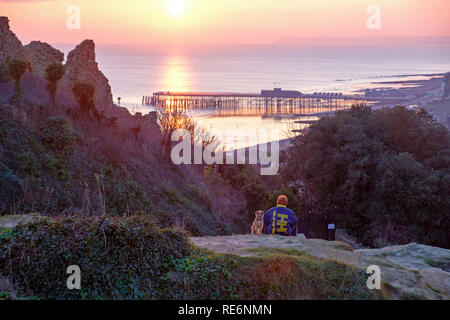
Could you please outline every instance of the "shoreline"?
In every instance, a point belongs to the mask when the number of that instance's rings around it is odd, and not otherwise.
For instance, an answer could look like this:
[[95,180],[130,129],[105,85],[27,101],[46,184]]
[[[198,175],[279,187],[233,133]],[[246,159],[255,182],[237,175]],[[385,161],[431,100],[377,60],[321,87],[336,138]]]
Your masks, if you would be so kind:
[[[407,75],[403,80],[384,81],[373,81],[366,83],[352,92],[354,94],[368,98],[373,101],[372,106],[375,109],[386,107],[392,107],[397,105],[401,105],[405,107],[420,107],[425,109],[435,116],[434,111],[426,107],[440,99],[438,95],[441,91],[442,87],[442,83],[445,73],[434,74],[425,74]],[[250,126],[250,118],[263,118],[260,116],[250,116],[243,114],[218,115],[215,109],[211,108],[200,112],[194,110],[189,113],[196,123],[204,121],[207,123],[216,121],[216,125],[208,125],[208,127],[219,129],[223,123],[235,123],[240,120],[241,125]],[[278,140],[280,147],[280,151],[287,149],[291,143],[292,137],[286,137]],[[154,107],[144,106],[139,107],[134,105],[133,111],[145,114],[151,111],[153,111]],[[268,141],[246,146],[241,146],[226,151],[236,151],[254,146],[259,146],[262,144],[269,144],[273,141]],[[277,124],[272,124],[272,127],[286,123],[282,121]],[[394,75],[393,78],[401,77],[401,75]],[[289,114],[283,118],[290,118]],[[439,113],[442,113],[440,108],[439,106]],[[440,117],[444,119],[446,115]],[[422,79],[426,77],[429,79]]]
[[[439,74],[433,74],[408,76],[409,79],[390,81],[371,81],[368,85],[361,87],[354,91],[360,94],[364,94],[365,97],[375,100],[374,107],[391,107],[397,105],[401,105],[406,107],[415,106],[426,108],[427,104],[440,99],[442,92],[442,84],[446,73],[441,73]],[[429,79],[412,79],[410,78],[424,77],[424,76]]]

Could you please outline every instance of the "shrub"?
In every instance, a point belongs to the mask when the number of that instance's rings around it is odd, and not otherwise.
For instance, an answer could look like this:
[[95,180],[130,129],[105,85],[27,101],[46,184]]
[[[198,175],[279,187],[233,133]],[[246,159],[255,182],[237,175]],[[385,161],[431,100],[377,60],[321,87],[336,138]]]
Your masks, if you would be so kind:
[[72,89],[73,92],[79,104],[80,110],[84,118],[85,117],[90,117],[91,113],[95,115],[97,111],[94,100],[95,92],[95,88],[93,85],[86,83],[76,83]]
[[47,86],[47,90],[49,93],[53,107],[55,104],[55,99],[57,88],[58,82],[60,81],[64,74],[64,67],[61,62],[56,62],[49,65],[46,70],[46,79],[48,83]]
[[[179,232],[166,229],[162,230],[155,227],[149,220],[142,217],[135,217],[124,219],[102,218],[71,218],[52,220],[47,219],[18,226],[10,232],[0,236],[0,273],[11,280],[21,288],[21,294],[30,295],[52,299],[128,299],[151,298],[155,295],[154,286],[158,283],[162,266],[169,261],[169,256],[177,259],[190,254],[190,247],[185,236]],[[81,290],[69,290],[66,286],[67,275],[66,270],[69,265],[78,265],[81,270]]]
[[73,147],[75,142],[79,137],[78,133],[75,132],[68,124],[66,118],[60,116],[48,118],[44,125],[40,128],[41,132],[41,138],[43,143],[51,148],[52,150],[61,154],[71,154],[73,151]]
[[283,250],[257,249],[263,255],[259,257],[251,256],[243,257],[226,254],[218,254],[205,251],[196,251],[190,256],[178,259],[170,259],[168,263],[164,265],[160,289],[161,299],[248,299],[252,300],[295,299],[383,299],[383,294],[367,289],[365,271],[338,262],[318,259],[307,254],[297,251],[288,252]]
[[233,272],[236,271],[236,257],[229,255],[221,255],[196,252],[189,256],[178,259],[171,258],[163,267],[163,275],[161,279],[160,290],[160,298],[165,299],[174,299],[178,300],[183,299],[201,299],[205,300],[218,299],[233,299],[236,295],[237,286],[233,278]]
[[129,177],[127,178],[113,179],[109,176],[105,181],[105,199],[107,212],[111,215],[136,214],[144,214],[152,209],[153,205],[151,200],[147,193],[141,185]]
[[0,214],[10,211],[12,206],[19,200],[23,197],[23,192],[19,177],[18,177],[4,164],[0,161]]
[[[337,112],[335,116],[323,118],[317,123],[313,125],[308,133],[295,139],[293,145],[285,155],[280,168],[285,182],[298,188],[306,186],[322,210],[328,207],[337,207],[336,222],[343,227],[350,229],[364,244],[373,245],[377,242],[401,244],[414,241],[432,245],[447,247],[450,245],[450,214],[448,210],[450,206],[450,172],[447,167],[450,162],[450,135],[448,130],[435,122],[423,111],[417,112],[401,107],[373,111],[369,107],[359,106],[347,111]],[[387,224],[390,228],[384,229]]]
[[23,76],[27,69],[30,69],[30,64],[25,61],[17,59],[10,59],[8,62],[8,68],[7,72],[10,78],[10,79],[14,80],[15,85],[14,86],[14,94],[11,98],[12,102],[17,105],[21,104],[22,100],[22,92],[21,81]]

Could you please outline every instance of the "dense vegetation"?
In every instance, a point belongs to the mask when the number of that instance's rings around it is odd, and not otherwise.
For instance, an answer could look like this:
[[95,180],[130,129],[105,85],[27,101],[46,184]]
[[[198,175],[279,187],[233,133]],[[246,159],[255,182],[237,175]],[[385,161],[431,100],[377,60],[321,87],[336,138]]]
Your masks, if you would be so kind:
[[46,75],[47,85],[47,90],[50,96],[50,101],[53,107],[56,103],[56,94],[58,83],[62,78],[64,74],[64,67],[62,63],[61,63],[56,62],[51,64],[47,67],[45,77]]
[[[305,299],[365,299],[382,298],[380,294],[367,289],[365,270],[359,270],[336,262],[316,259],[302,252],[293,250],[279,252],[261,251],[258,257],[241,257],[213,253],[192,248],[180,231],[158,229],[145,217],[121,218],[72,218],[44,219],[18,226],[14,229],[0,235],[0,275],[12,280],[18,295],[25,298],[78,299]],[[81,270],[81,290],[69,290],[66,286],[67,275],[66,270],[69,265],[78,265]]]
[[87,117],[77,117],[75,112],[54,116],[51,109],[32,107],[22,107],[26,115],[26,121],[4,114],[0,120],[0,215],[16,213],[38,212],[44,215],[54,216],[69,215],[104,215],[115,216],[148,215],[162,227],[171,227],[178,226],[195,235],[214,235],[242,231],[237,211],[226,221],[220,221],[213,209],[214,188],[207,194],[200,175],[175,166],[161,158],[156,130],[153,142],[138,140],[125,129],[98,123],[98,119]]
[[18,59],[8,59],[7,64],[7,76],[14,81],[14,94],[11,98],[11,101],[13,104],[20,105],[22,101],[22,86],[21,84],[22,78],[27,69],[30,69],[30,66],[28,62]]
[[[108,218],[74,219],[69,218],[53,221],[46,219],[18,227],[0,237],[0,271],[23,289],[22,294],[51,298],[84,298],[88,299],[105,298],[138,298],[143,288],[150,290],[159,277],[159,271],[169,256],[180,258],[191,252],[186,237],[179,232],[167,229],[159,230],[147,219],[137,217],[124,220]],[[67,277],[66,270],[69,265],[78,265],[82,268],[83,284],[82,290],[69,291],[65,285]],[[21,259],[25,255],[27,259]],[[145,294],[151,294],[151,290]]]
[[254,213],[257,209],[265,211],[275,206],[277,197],[281,194],[286,195],[289,199],[289,207],[300,217],[304,210],[294,188],[288,187],[282,181],[279,176],[260,176],[260,168],[256,166],[238,164],[240,165],[222,165],[220,178],[233,188],[243,194],[246,200],[247,204],[242,214],[247,220],[247,225],[251,225],[254,218]]
[[324,118],[312,126],[307,134],[296,138],[293,145],[284,156],[282,167],[284,181],[304,191],[302,196],[320,210],[334,207],[338,213],[336,219],[339,227],[347,228],[364,243],[375,246],[382,246],[391,243],[407,243],[413,241],[450,248],[450,133],[446,128],[437,123],[425,111],[415,111],[400,107],[389,109],[376,110],[363,106],[357,106],[348,111],[340,111],[333,117]]

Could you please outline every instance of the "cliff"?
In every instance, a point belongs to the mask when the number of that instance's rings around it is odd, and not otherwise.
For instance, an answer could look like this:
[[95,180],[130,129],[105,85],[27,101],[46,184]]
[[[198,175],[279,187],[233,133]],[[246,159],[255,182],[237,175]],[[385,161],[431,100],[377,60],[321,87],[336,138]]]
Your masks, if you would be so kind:
[[0,64],[4,62],[9,56],[14,57],[22,58],[24,55],[24,49],[20,40],[16,36],[10,29],[9,23],[9,19],[6,17],[0,17]]
[[66,73],[61,82],[61,87],[71,88],[78,82],[84,82],[94,84],[96,89],[95,96],[95,104],[102,107],[113,105],[113,102],[111,90],[108,79],[104,75],[99,69],[96,61],[95,48],[95,43],[91,40],[85,40],[72,51],[68,54],[67,61],[65,65]]
[[24,51],[24,59],[30,63],[31,65],[32,72],[39,77],[44,79],[47,66],[53,63],[58,62],[62,63],[64,60],[64,54],[60,51],[52,47],[48,44],[43,42],[37,41],[32,41],[31,43],[23,47]]
[[[45,70],[51,63],[64,61],[64,54],[50,45],[46,43],[38,41],[33,41],[27,45],[23,46],[21,42],[11,30],[9,24],[9,19],[6,17],[0,17],[0,73],[4,74],[5,62],[9,57],[23,59],[31,64],[31,73],[27,72],[23,78],[24,97],[26,102],[37,105],[43,105],[47,103],[49,98],[45,90],[46,83],[45,76]],[[96,90],[95,97],[96,106],[101,110],[108,114],[112,115],[129,114],[125,109],[114,106],[111,88],[108,80],[99,69],[96,61],[95,46],[93,40],[85,40],[68,54],[67,61],[65,65],[66,71],[65,75],[59,84],[57,102],[68,107],[72,107],[76,105],[76,101],[72,93],[72,88],[76,82],[87,82],[94,85]],[[0,86],[0,102],[6,102],[12,91],[12,86],[8,84],[4,84]],[[3,76],[3,83],[6,79]],[[0,74],[0,83],[2,78]]]

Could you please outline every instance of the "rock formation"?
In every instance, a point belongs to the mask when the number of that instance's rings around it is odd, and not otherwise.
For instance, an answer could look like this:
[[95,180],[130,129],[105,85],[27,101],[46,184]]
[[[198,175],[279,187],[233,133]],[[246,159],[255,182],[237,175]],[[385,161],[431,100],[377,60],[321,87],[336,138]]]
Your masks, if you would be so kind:
[[[95,95],[94,99],[97,109],[103,112],[108,117],[116,117],[119,128],[126,129],[140,127],[142,135],[152,135],[159,131],[155,115],[136,117],[132,116],[126,108],[116,106],[113,102],[111,87],[108,80],[100,70],[96,61],[95,45],[92,40],[85,40],[69,53],[65,65],[65,74],[59,83],[56,97],[56,101],[62,111],[72,108],[78,108],[78,104],[72,90],[73,86],[78,82],[86,82],[95,86]],[[8,57],[22,59],[30,63],[32,72],[26,72],[22,79],[23,97],[24,101],[30,104],[44,106],[48,103],[49,97],[46,87],[45,70],[52,62],[64,62],[64,54],[46,43],[34,41],[24,47],[21,42],[10,29],[8,17],[0,17],[0,104],[7,104],[13,92],[13,85],[5,75],[6,67],[5,61]]]
[[58,62],[62,63],[64,60],[64,53],[50,46],[49,44],[38,41],[33,41],[24,47],[24,59],[31,64],[32,72],[39,77],[45,78],[45,71],[48,66],[54,62]]
[[292,249],[306,253],[318,259],[335,261],[351,265],[365,272],[368,266],[373,265],[379,266],[381,271],[381,280],[385,285],[388,297],[392,299],[401,298],[450,299],[450,250],[413,243],[406,245],[389,246],[381,249],[367,249],[353,250],[347,243],[328,241],[316,239],[304,239],[300,237],[236,235],[232,236],[202,237],[193,237],[189,240],[196,246],[220,253],[228,253],[243,256],[259,256],[255,248]]
[[24,49],[20,40],[16,36],[10,29],[9,23],[9,19],[6,17],[0,17],[0,64],[4,62],[8,57],[15,58],[22,58],[24,55]]
[[65,66],[66,68],[66,73],[61,82],[62,87],[71,88],[78,82],[86,82],[95,85],[95,102],[97,106],[106,107],[114,104],[113,103],[111,88],[108,80],[99,69],[95,57],[95,43],[91,40],[85,40],[72,51],[68,55],[67,61]]
[[[40,90],[34,99],[31,93],[35,88],[37,82],[45,82],[45,70],[52,62],[64,62],[64,54],[46,43],[38,41],[33,41],[24,47],[21,42],[10,29],[8,17],[0,17],[0,73],[4,74],[5,62],[8,57],[21,59],[25,60],[31,64],[32,74],[24,77],[23,84],[24,89],[29,88],[29,94],[25,93],[25,97],[31,102],[37,104],[42,104],[46,98],[42,98],[47,95]],[[96,61],[95,48],[95,43],[91,40],[85,40],[72,51],[69,54],[65,65],[66,73],[59,85],[60,91],[66,96],[63,100],[70,104],[74,101],[74,97],[68,97],[72,94],[71,90],[76,82],[87,82],[94,85],[96,90],[95,97],[95,102],[97,107],[110,113],[115,113],[113,101],[111,89],[108,80],[99,69]],[[27,84],[28,79],[33,83]],[[3,75],[0,74],[0,82]]]

